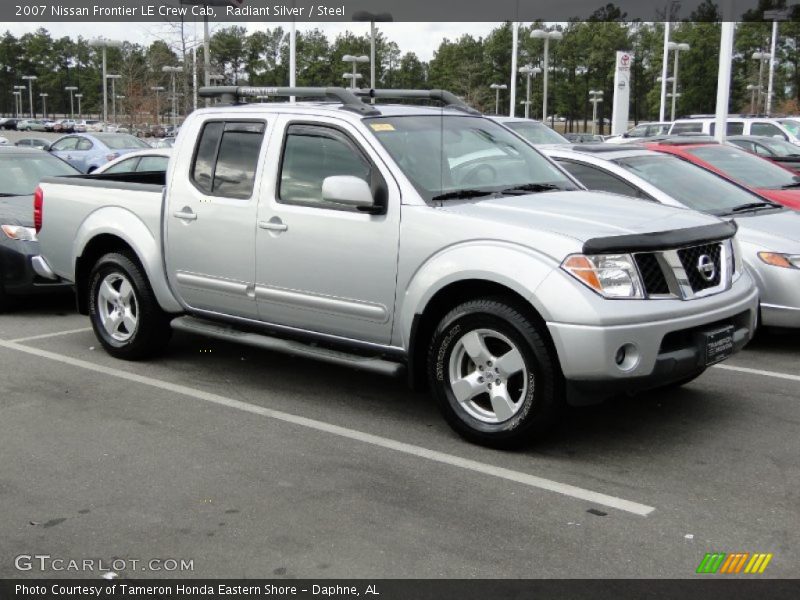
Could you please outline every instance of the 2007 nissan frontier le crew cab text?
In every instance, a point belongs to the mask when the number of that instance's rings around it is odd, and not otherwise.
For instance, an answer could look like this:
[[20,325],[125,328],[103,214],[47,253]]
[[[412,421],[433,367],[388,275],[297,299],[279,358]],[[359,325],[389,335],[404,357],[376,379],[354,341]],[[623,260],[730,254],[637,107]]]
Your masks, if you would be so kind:
[[[139,360],[159,352],[176,329],[388,374],[406,373],[415,387],[429,387],[448,423],[466,439],[487,445],[510,446],[530,440],[550,426],[565,403],[686,383],[744,346],[754,334],[758,293],[738,258],[734,224],[690,211],[586,190],[524,140],[476,112],[447,91],[221,87],[200,90],[226,103],[191,113],[182,126],[167,172],[44,179],[34,198],[34,215],[43,254],[33,260],[38,275],[75,282],[79,309],[90,317],[96,336],[111,356]],[[300,101],[241,104],[239,99],[258,96],[296,97]],[[364,95],[378,99],[403,98],[406,104],[366,104]],[[408,104],[409,99],[424,99],[428,106]]]

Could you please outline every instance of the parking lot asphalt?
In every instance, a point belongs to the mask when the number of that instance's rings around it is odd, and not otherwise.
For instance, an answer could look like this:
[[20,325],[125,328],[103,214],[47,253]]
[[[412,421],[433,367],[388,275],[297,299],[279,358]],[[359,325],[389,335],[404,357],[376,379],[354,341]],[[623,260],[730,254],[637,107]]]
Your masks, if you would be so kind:
[[[501,452],[470,445],[451,433],[426,395],[409,392],[401,381],[178,333],[164,356],[148,362],[124,363],[106,355],[69,299],[41,299],[0,318],[0,457],[0,577],[99,577],[101,573],[18,571],[13,559],[20,554],[46,554],[67,559],[128,559],[122,577],[382,577],[386,578],[693,577],[706,552],[767,552],[775,555],[763,577],[796,577],[800,548],[800,374],[796,365],[800,344],[796,335],[761,335],[741,354],[680,390],[613,399],[599,406],[571,409],[556,431],[523,451]],[[156,559],[193,560],[192,572],[136,571],[129,561]]]

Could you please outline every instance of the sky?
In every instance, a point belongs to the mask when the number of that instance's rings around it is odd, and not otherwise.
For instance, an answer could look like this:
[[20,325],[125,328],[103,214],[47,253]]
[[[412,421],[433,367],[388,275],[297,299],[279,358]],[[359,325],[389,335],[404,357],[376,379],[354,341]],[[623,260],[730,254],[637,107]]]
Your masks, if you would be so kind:
[[[450,23],[420,23],[399,22],[395,23],[380,23],[379,28],[390,40],[397,43],[402,52],[414,52],[421,60],[429,61],[444,38],[454,40],[464,34],[470,34],[476,37],[485,36],[501,23],[476,23],[472,22]],[[152,23],[102,23],[102,35],[108,38],[128,41],[145,45],[169,35],[169,26]],[[52,36],[58,38],[65,36],[91,38],[98,36],[98,23],[10,23],[0,24],[0,31],[10,30],[15,36],[34,31],[41,26],[50,31]],[[358,34],[369,34],[369,23],[338,22],[336,23],[308,23],[298,24],[298,31],[319,28],[331,39],[348,30]],[[258,23],[253,22],[245,24],[250,32],[262,28],[273,28],[281,26],[287,31],[290,27],[290,23]],[[237,23],[215,23],[211,29],[232,25]],[[198,35],[202,37],[202,24],[197,27]]]

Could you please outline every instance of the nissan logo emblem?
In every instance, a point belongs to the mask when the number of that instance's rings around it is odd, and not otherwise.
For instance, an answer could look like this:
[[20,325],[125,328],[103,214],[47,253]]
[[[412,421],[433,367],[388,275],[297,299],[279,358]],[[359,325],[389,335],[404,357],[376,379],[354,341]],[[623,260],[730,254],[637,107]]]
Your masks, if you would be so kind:
[[697,267],[696,266],[698,272],[707,282],[711,282],[716,277],[716,267],[711,257],[707,254],[703,254],[698,258]]

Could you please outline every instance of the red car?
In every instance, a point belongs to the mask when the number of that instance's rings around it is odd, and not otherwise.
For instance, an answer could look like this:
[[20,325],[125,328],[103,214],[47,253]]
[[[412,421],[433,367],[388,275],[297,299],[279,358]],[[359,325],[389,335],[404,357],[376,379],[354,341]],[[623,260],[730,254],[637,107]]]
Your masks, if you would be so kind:
[[672,154],[698,165],[723,177],[738,183],[769,199],[800,211],[800,176],[763,158],[754,155],[740,148],[709,141],[675,140],[664,140],[659,142],[646,143],[643,145],[649,149]]

